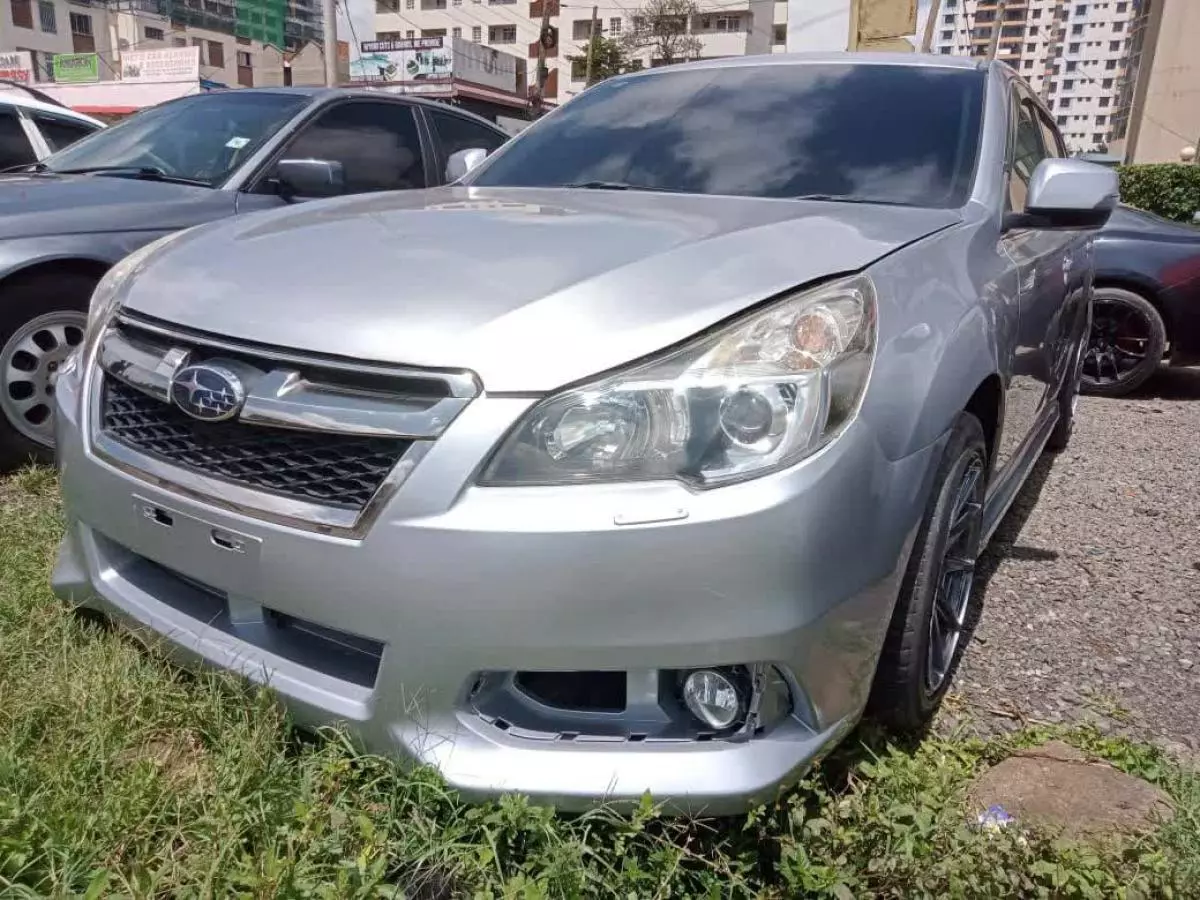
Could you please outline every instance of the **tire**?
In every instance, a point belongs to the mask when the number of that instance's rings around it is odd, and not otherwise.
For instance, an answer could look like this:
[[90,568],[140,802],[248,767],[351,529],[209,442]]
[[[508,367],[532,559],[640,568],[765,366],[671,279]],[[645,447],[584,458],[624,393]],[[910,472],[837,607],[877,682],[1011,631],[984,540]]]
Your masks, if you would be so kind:
[[1059,418],[1045,445],[1045,451],[1052,453],[1060,453],[1066,450],[1072,437],[1083,376],[1083,367],[1088,348],[1091,326],[1091,307],[1089,303],[1083,339],[1077,348],[1070,372],[1062,388],[1058,399],[1059,409]]
[[[972,620],[974,567],[982,545],[982,512],[988,468],[984,431],[977,417],[961,412],[954,425],[940,461],[930,499],[915,542],[883,648],[868,705],[868,714],[890,730],[904,734],[918,732],[928,725],[950,685]],[[939,622],[946,636],[951,605],[957,622],[956,639],[948,646],[935,640]],[[962,559],[963,567],[949,568],[948,554]],[[961,528],[951,528],[956,517]],[[936,605],[939,595],[947,602]],[[935,621],[935,605],[941,612]]]
[[0,286],[0,473],[11,471],[31,462],[50,463],[53,459],[53,374],[69,353],[82,343],[88,304],[97,279],[84,273],[62,272],[22,279],[6,286]]
[[[1151,303],[1141,295],[1119,288],[1106,287],[1096,289],[1093,304],[1093,320],[1089,335],[1081,391],[1086,394],[1114,397],[1125,396],[1144,384],[1157,370],[1163,359],[1167,337],[1162,317]],[[1131,331],[1136,333],[1136,337],[1121,337]],[[1117,316],[1116,325],[1110,323]]]

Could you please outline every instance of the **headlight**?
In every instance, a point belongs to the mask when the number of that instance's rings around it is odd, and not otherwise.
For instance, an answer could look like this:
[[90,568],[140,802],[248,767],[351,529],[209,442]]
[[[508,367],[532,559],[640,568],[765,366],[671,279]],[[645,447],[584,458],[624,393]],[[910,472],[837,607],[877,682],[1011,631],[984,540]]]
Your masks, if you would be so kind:
[[185,231],[177,231],[162,237],[140,248],[122,259],[105,274],[97,285],[91,297],[88,316],[88,330],[92,330],[97,322],[106,322],[119,306],[122,296],[122,289],[130,277],[138,271],[154,253],[182,235]]
[[861,274],[804,291],[653,362],[549,398],[535,406],[501,444],[479,480],[486,485],[555,484],[676,478],[701,488],[754,477],[789,465],[828,444],[853,417],[866,387],[875,348],[876,300],[872,280]]

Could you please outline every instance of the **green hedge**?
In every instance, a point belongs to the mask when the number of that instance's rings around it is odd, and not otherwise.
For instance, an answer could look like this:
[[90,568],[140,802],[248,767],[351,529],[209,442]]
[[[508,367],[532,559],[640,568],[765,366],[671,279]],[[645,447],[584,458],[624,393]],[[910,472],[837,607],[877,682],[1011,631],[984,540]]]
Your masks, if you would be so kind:
[[1169,219],[1185,222],[1191,222],[1196,212],[1200,210],[1200,165],[1165,163],[1124,166],[1119,168],[1121,201],[1125,203],[1157,214]]

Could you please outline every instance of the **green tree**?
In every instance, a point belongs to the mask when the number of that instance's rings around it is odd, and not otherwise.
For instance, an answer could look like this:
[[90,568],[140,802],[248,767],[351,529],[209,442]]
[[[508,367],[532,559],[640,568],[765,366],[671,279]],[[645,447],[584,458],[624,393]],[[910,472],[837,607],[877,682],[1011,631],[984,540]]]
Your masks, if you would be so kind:
[[[631,61],[624,48],[618,41],[596,34],[591,38],[592,68],[590,84],[594,84],[611,77],[639,68],[641,66]],[[573,77],[586,77],[588,48],[585,43],[579,55],[567,57],[571,60]]]

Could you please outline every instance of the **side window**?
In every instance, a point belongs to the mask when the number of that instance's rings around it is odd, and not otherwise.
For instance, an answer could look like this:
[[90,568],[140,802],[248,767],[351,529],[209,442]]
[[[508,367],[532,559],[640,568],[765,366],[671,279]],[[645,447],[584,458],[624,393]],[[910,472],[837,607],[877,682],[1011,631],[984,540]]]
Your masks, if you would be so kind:
[[1039,114],[1039,120],[1042,130],[1047,157],[1062,158],[1066,156],[1065,147],[1056,126],[1043,114]]
[[1009,176],[1009,198],[1011,210],[1015,212],[1024,211],[1029,182],[1038,163],[1047,156],[1040,120],[1035,108],[1029,101],[1017,99],[1016,118],[1012,144],[1011,166]]
[[464,117],[427,109],[426,111],[438,140],[445,159],[459,150],[477,148],[486,150],[490,153],[506,142],[506,137],[492,129]]
[[40,113],[33,113],[32,118],[53,153],[73,143],[97,130],[95,126],[90,125],[63,117]]
[[13,110],[0,107],[0,169],[30,164],[38,160],[20,121]]
[[371,101],[354,101],[340,104],[324,112],[304,127],[283,153],[281,161],[310,160],[339,164],[341,168],[341,184],[323,193],[328,195],[422,188],[427,185],[418,128],[412,108],[398,103],[379,103]]

